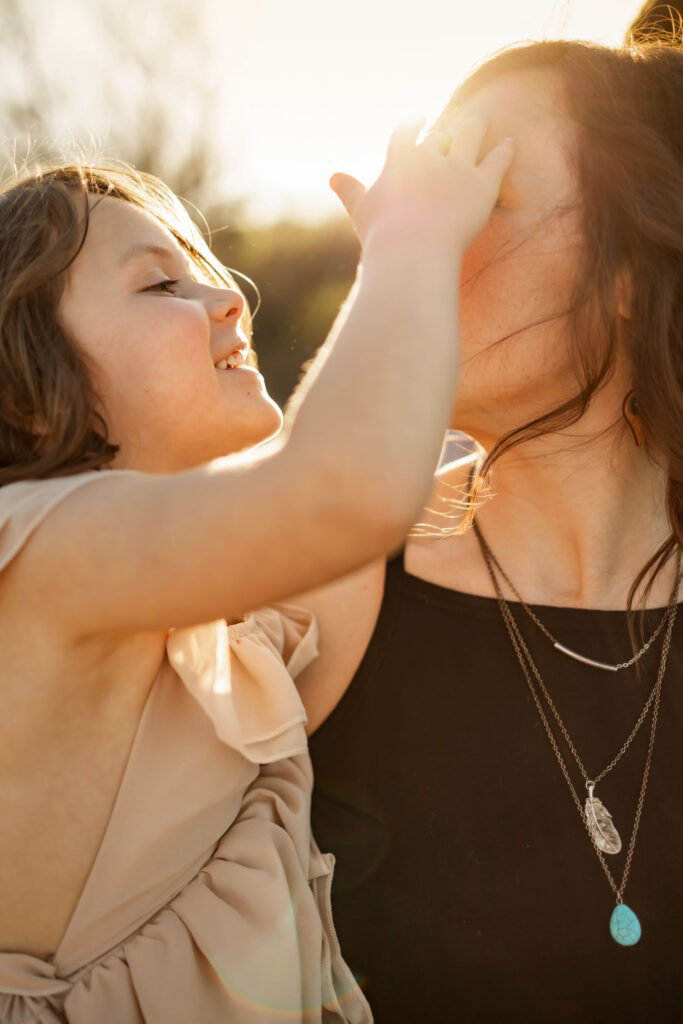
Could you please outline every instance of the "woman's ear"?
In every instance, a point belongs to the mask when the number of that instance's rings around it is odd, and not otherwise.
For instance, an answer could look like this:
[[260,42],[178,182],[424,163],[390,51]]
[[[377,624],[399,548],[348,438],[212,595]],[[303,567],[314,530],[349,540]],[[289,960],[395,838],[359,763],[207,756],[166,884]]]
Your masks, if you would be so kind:
[[617,311],[619,316],[628,321],[631,317],[632,293],[632,280],[630,271],[624,270],[618,272],[616,280],[616,289]]

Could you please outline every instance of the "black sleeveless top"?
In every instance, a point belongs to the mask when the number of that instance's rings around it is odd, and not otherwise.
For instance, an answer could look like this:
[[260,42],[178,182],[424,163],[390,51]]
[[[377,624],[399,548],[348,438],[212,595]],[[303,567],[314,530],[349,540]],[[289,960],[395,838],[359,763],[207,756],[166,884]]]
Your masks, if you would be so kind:
[[[553,752],[494,599],[459,593],[407,575],[400,555],[389,563],[382,610],[365,658],[337,709],[310,740],[316,778],[312,824],[319,846],[336,854],[333,911],[343,954],[363,986],[379,1024],[478,1022],[683,1022],[683,611],[680,607],[664,683],[649,783],[624,900],[641,920],[642,937],[635,947],[620,947],[610,936],[609,923],[615,900]],[[558,653],[516,604],[510,604],[537,665],[589,773],[598,774],[622,747],[657,676],[661,640],[641,658],[642,679],[632,667],[613,674],[581,665]],[[621,662],[630,656],[626,617],[620,612],[535,607],[535,611],[560,642],[600,661]],[[607,860],[619,882],[632,829],[650,732],[649,716],[623,758],[596,789],[621,833],[624,849]],[[586,787],[562,739],[558,740],[581,800]],[[662,613],[652,612],[645,625],[652,630]]]

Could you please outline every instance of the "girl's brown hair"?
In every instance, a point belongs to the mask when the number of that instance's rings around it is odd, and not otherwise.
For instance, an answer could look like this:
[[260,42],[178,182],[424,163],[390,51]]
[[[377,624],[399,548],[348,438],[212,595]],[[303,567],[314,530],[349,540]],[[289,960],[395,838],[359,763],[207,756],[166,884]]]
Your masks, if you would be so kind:
[[102,468],[111,462],[118,449],[109,439],[101,397],[96,391],[91,370],[82,351],[60,322],[59,305],[69,269],[86,239],[93,197],[116,197],[151,213],[169,230],[186,254],[191,271],[200,279],[222,286],[237,287],[231,275],[214,256],[180,201],[160,180],[125,165],[64,164],[39,168],[13,179],[0,188],[0,486],[24,479],[54,477]]
[[[542,69],[558,72],[568,114],[578,127],[578,143],[572,155],[576,171],[583,230],[582,255],[568,317],[568,333],[578,385],[571,400],[503,436],[489,452],[474,483],[472,494],[475,498],[493,465],[503,454],[529,440],[571,426],[584,414],[594,393],[612,377],[618,346],[625,344],[646,450],[667,472],[666,496],[671,535],[638,574],[629,594],[628,607],[645,581],[644,602],[658,572],[683,542],[683,50],[674,45],[649,44],[614,50],[582,42],[555,41],[522,45],[500,52],[471,74],[453,96],[445,115],[483,84],[503,74]],[[631,305],[627,328],[619,327],[617,280],[630,281]]]

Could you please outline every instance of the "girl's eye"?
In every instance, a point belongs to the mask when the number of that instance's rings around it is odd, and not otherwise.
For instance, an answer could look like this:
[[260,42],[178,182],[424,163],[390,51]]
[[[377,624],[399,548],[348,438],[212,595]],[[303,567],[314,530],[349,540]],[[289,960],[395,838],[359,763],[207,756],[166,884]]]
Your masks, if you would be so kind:
[[151,285],[144,289],[144,291],[157,291],[157,290],[171,294],[173,294],[173,290],[179,282],[178,279],[165,279]]

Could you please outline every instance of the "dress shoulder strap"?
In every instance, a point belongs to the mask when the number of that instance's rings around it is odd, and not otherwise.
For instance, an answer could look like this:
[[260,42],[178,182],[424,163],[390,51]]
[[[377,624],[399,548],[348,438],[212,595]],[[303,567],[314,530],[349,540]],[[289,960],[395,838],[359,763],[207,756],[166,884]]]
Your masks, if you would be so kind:
[[102,479],[102,471],[91,471],[73,475],[39,480],[25,480],[0,487],[0,572],[13,560],[32,534],[49,514],[66,496],[95,479]]

